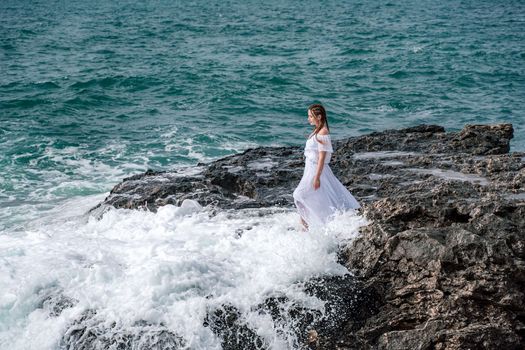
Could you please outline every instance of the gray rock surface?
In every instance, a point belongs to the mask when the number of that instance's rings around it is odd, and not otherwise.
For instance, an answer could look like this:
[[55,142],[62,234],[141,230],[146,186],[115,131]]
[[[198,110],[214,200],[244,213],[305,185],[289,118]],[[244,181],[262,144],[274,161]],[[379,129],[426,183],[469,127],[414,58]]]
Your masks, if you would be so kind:
[[172,331],[168,329],[163,325],[153,325],[144,321],[138,322],[131,326],[124,327],[114,323],[109,323],[102,318],[98,317],[95,310],[86,310],[67,330],[60,341],[59,348],[61,350],[115,349],[122,350],[175,350],[187,348],[183,339]]
[[[331,168],[344,184],[362,201],[368,202],[388,196],[397,188],[430,177],[449,178],[485,184],[490,180],[485,175],[501,175],[487,172],[495,167],[511,170],[523,164],[519,154],[489,157],[496,152],[508,152],[513,130],[511,124],[489,125],[468,125],[460,132],[446,133],[442,126],[422,125],[400,130],[391,130],[335,141],[334,145],[336,149],[332,157]],[[150,171],[127,178],[115,187],[97,210],[106,205],[120,208],[156,210],[160,206],[168,204],[180,205],[184,199],[193,199],[204,205],[210,205],[225,209],[257,208],[272,206],[293,206],[292,191],[301,179],[303,168],[302,147],[260,147],[217,160],[209,164],[200,164],[191,171],[195,174],[188,177],[184,172]],[[516,187],[524,179],[520,178],[511,179]],[[507,189],[511,188],[503,181],[499,181]],[[513,165],[505,164],[510,158]]]
[[[335,174],[363,205],[362,213],[372,222],[361,230],[361,235],[340,253],[344,264],[356,274],[368,307],[360,312],[357,305],[343,301],[338,304],[344,317],[333,317],[334,327],[317,326],[308,347],[323,349],[469,349],[487,348],[525,349],[525,152],[508,153],[513,131],[511,124],[493,125],[467,125],[459,132],[447,132],[440,126],[424,125],[398,130],[389,130],[336,141],[331,166]],[[190,177],[176,172],[148,172],[128,178],[114,188],[104,202],[93,210],[101,212],[108,207],[156,210],[160,206],[168,204],[180,205],[183,200],[189,198],[219,209],[279,206],[293,207],[291,194],[301,178],[303,168],[302,147],[261,147],[198,166]],[[222,311],[210,314],[219,335],[224,335],[225,343],[240,344],[232,337],[239,328],[246,348],[265,346],[238,319],[235,309],[225,307]],[[344,295],[344,282],[327,279],[316,283]],[[280,310],[278,298],[268,304],[271,310]],[[295,319],[302,334],[310,328]],[[309,317],[306,311],[296,314],[305,319]]]

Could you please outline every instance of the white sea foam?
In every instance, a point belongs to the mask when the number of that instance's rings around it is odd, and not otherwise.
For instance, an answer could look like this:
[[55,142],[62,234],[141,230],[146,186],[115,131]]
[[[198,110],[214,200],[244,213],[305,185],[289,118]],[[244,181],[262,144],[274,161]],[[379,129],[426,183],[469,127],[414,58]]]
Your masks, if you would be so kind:
[[395,112],[396,110],[397,109],[389,105],[381,105],[375,109],[379,110],[377,111],[384,112]]
[[168,131],[162,132],[160,131],[163,131],[160,129],[157,130],[160,132],[161,132],[161,134],[160,137],[164,139],[172,139],[176,138],[177,132],[178,132],[178,128],[174,125],[167,130]]
[[[81,144],[63,147],[52,138],[48,137],[43,138],[33,145],[37,152],[22,152],[6,159],[4,155],[0,153],[0,163],[6,164],[0,177],[0,235],[4,230],[16,227],[20,228],[28,222],[40,217],[43,212],[62,204],[65,200],[108,191],[125,177],[152,169],[166,169],[186,175],[196,175],[203,169],[194,165],[198,162],[208,162],[230,153],[236,153],[257,145],[251,142],[234,139],[229,135],[207,135],[212,142],[196,142],[190,137],[181,138],[175,125],[158,131],[159,137],[152,142],[164,144],[164,152],[155,145],[142,144],[137,151],[137,145],[128,140],[122,139],[109,140],[96,149],[89,144]],[[25,142],[24,138],[5,141],[2,145],[7,146]],[[22,172],[18,163],[28,161]]]
[[414,53],[418,53],[422,51],[424,48],[425,50],[426,45],[413,45],[410,47],[410,51]]
[[447,180],[456,181],[460,181],[473,183],[485,186],[489,184],[489,180],[487,178],[473,174],[467,174],[447,169],[432,168],[430,169],[412,168],[408,168],[407,170],[422,174],[428,174],[442,178]]
[[370,173],[369,175],[368,173],[368,178],[372,180],[379,180],[387,178],[391,178],[395,176],[394,175],[386,174],[380,174]]
[[[31,225],[27,225],[24,232],[0,235],[0,348],[21,349],[54,349],[67,328],[87,309],[97,310],[97,316],[109,325],[112,321],[126,329],[141,320],[157,325],[161,323],[186,339],[188,346],[193,349],[220,349],[220,343],[214,334],[202,324],[207,310],[228,303],[239,309],[248,324],[274,349],[290,349],[294,343],[293,336],[278,332],[268,315],[261,314],[252,308],[274,293],[282,293],[292,300],[309,307],[323,309],[320,301],[307,295],[293,283],[320,275],[342,275],[349,272],[335,260],[337,247],[350,241],[366,221],[352,211],[338,215],[323,231],[299,232],[298,216],[293,210],[277,209],[256,209],[237,211],[223,211],[214,216],[194,202],[186,202],[180,207],[168,205],[155,212],[110,209],[100,220],[83,214],[104,196],[98,195],[69,201],[47,213],[46,217]],[[42,296],[57,290],[78,303],[52,318],[42,307]]]
[[428,120],[432,120],[433,112],[429,110],[415,110],[417,111],[412,111],[407,113],[404,118],[405,122],[409,122],[411,124],[423,124],[428,122]]
[[419,155],[419,153],[415,152],[393,151],[379,151],[375,152],[359,152],[354,154],[353,157],[356,159],[375,159],[373,158],[379,159],[390,158],[403,157]]
[[249,162],[247,165],[248,168],[254,170],[269,170],[278,165],[278,163],[274,161],[273,161],[269,158],[262,158],[262,159],[255,161]]
[[391,161],[383,161],[382,164],[389,166],[400,166],[404,165],[404,162],[400,161],[393,160]]
[[521,192],[523,193],[510,194],[503,196],[507,199],[512,200],[525,200],[525,192]]

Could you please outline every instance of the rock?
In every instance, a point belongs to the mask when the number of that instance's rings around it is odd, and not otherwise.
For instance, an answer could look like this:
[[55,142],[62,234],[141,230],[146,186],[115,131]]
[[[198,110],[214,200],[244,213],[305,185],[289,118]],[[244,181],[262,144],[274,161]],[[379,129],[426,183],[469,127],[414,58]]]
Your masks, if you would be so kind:
[[[508,153],[513,131],[512,124],[492,125],[468,125],[458,132],[446,132],[442,126],[423,125],[397,130],[390,130],[334,141],[335,150],[330,165],[336,175],[363,205],[362,212],[372,224],[361,229],[361,234],[351,245],[340,252],[340,260],[357,275],[359,288],[347,281],[328,278],[312,279],[310,292],[314,294],[325,288],[337,306],[324,321],[316,311],[303,309],[299,305],[285,309],[283,296],[270,297],[259,309],[270,315],[275,323],[286,322],[297,330],[298,346],[322,349],[462,349],[487,348],[522,349],[525,344],[525,152]],[[166,204],[180,205],[184,199],[196,200],[202,205],[220,209],[258,208],[293,205],[292,193],[303,173],[302,147],[261,147],[199,166],[197,175],[185,176],[175,172],[148,172],[128,178],[114,188],[97,210],[107,207],[156,210]],[[225,349],[240,343],[265,347],[254,331],[247,328],[236,308],[226,306],[219,312],[210,310],[208,323],[223,340]],[[349,301],[355,295],[364,306]]]
[[509,152],[510,148],[510,140],[513,135],[513,128],[511,124],[501,124],[497,125],[466,125],[461,132],[454,137],[451,143],[452,148],[458,150],[467,151],[471,154],[478,155],[486,155],[501,154]]
[[373,203],[367,207],[366,215],[374,222],[365,228],[347,252],[348,259],[347,266],[355,271],[365,282],[365,286],[379,290],[384,303],[357,333],[371,348],[396,349],[416,348],[421,349],[441,348],[452,349],[477,348],[495,348],[516,349],[523,348],[525,332],[525,267],[523,251],[525,240],[525,202],[505,202],[501,197],[468,188],[458,188],[455,183],[435,184],[426,182],[427,186],[413,185],[408,188],[409,196],[403,193]]
[[46,310],[50,317],[56,317],[60,315],[64,310],[72,307],[76,305],[78,301],[64,294],[62,289],[56,286],[51,286],[53,287],[47,289],[45,288],[41,289],[38,293],[41,299],[40,303],[39,308]]
[[252,350],[267,349],[268,345],[264,342],[262,338],[257,335],[255,331],[249,328],[238,310],[232,305],[222,305],[222,306],[213,310],[209,309],[203,325],[210,328],[220,339],[223,350]]
[[69,350],[88,349],[98,350],[109,349],[129,350],[136,349],[159,350],[173,350],[185,348],[185,343],[182,338],[162,325],[153,325],[144,321],[138,322],[131,326],[124,327],[113,322],[108,325],[108,322],[98,316],[95,310],[86,310],[74,323],[69,326],[62,338],[59,345],[59,349]]
[[[523,182],[523,172],[505,172],[510,166],[520,170],[523,163],[519,156],[513,157],[506,154],[513,129],[509,123],[489,126],[468,125],[458,133],[445,133],[442,126],[424,125],[398,130],[391,130],[335,141],[336,150],[332,158],[331,167],[334,172],[358,199],[365,202],[389,196],[392,189],[403,187],[431,176],[446,179],[459,179],[464,182],[487,184],[492,180],[488,177],[500,178],[502,172],[507,176],[516,176],[512,179],[503,179],[494,183],[511,194],[517,192]],[[197,200],[201,205],[229,209],[256,208],[274,206],[293,206],[292,192],[302,176],[303,164],[302,147],[261,147],[217,160],[209,164],[200,164],[194,176],[185,176],[181,173],[149,171],[128,178],[113,188],[110,194],[100,206],[111,206],[119,208],[156,210],[159,206],[168,204],[179,205],[186,199]],[[472,155],[496,155],[491,158]]]
[[[320,277],[296,284],[308,295],[324,302],[324,313],[317,309],[311,309],[290,300],[284,295],[269,296],[266,300],[254,309],[260,314],[268,314],[274,322],[274,327],[283,331],[288,329],[295,338],[294,348],[334,348],[337,339],[341,338],[344,332],[350,329],[358,329],[370,315],[376,311],[378,301],[374,292],[363,287],[361,282],[352,275]],[[212,330],[221,340],[221,344],[224,350],[265,349],[271,348],[254,330],[250,329],[240,312],[232,305],[224,305],[208,311],[204,324]]]

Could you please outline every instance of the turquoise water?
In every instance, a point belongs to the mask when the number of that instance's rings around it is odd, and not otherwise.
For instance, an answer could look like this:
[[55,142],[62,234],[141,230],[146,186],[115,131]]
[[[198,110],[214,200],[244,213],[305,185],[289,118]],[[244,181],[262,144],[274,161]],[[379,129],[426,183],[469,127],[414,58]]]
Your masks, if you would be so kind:
[[516,127],[512,150],[525,150],[525,4],[521,1],[403,1],[389,2],[351,1],[269,1],[264,4],[254,1],[155,1],[144,3],[137,1],[1,1],[0,6],[0,231],[16,228],[71,199],[105,193],[127,175],[150,169],[169,169],[213,159],[259,145],[300,145],[308,129],[305,107],[314,102],[325,103],[334,138],[425,123],[439,124],[456,131],[467,123],[511,122]]

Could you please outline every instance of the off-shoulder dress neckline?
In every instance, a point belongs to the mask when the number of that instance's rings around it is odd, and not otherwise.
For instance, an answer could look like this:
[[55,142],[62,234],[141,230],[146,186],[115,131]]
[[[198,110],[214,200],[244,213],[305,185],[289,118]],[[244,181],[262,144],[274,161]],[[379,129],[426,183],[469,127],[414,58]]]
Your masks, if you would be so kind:
[[[330,136],[330,133],[326,134],[319,134],[318,132],[317,136],[320,137],[318,136],[325,137]],[[309,136],[309,138],[311,138],[316,134],[311,133]]]

